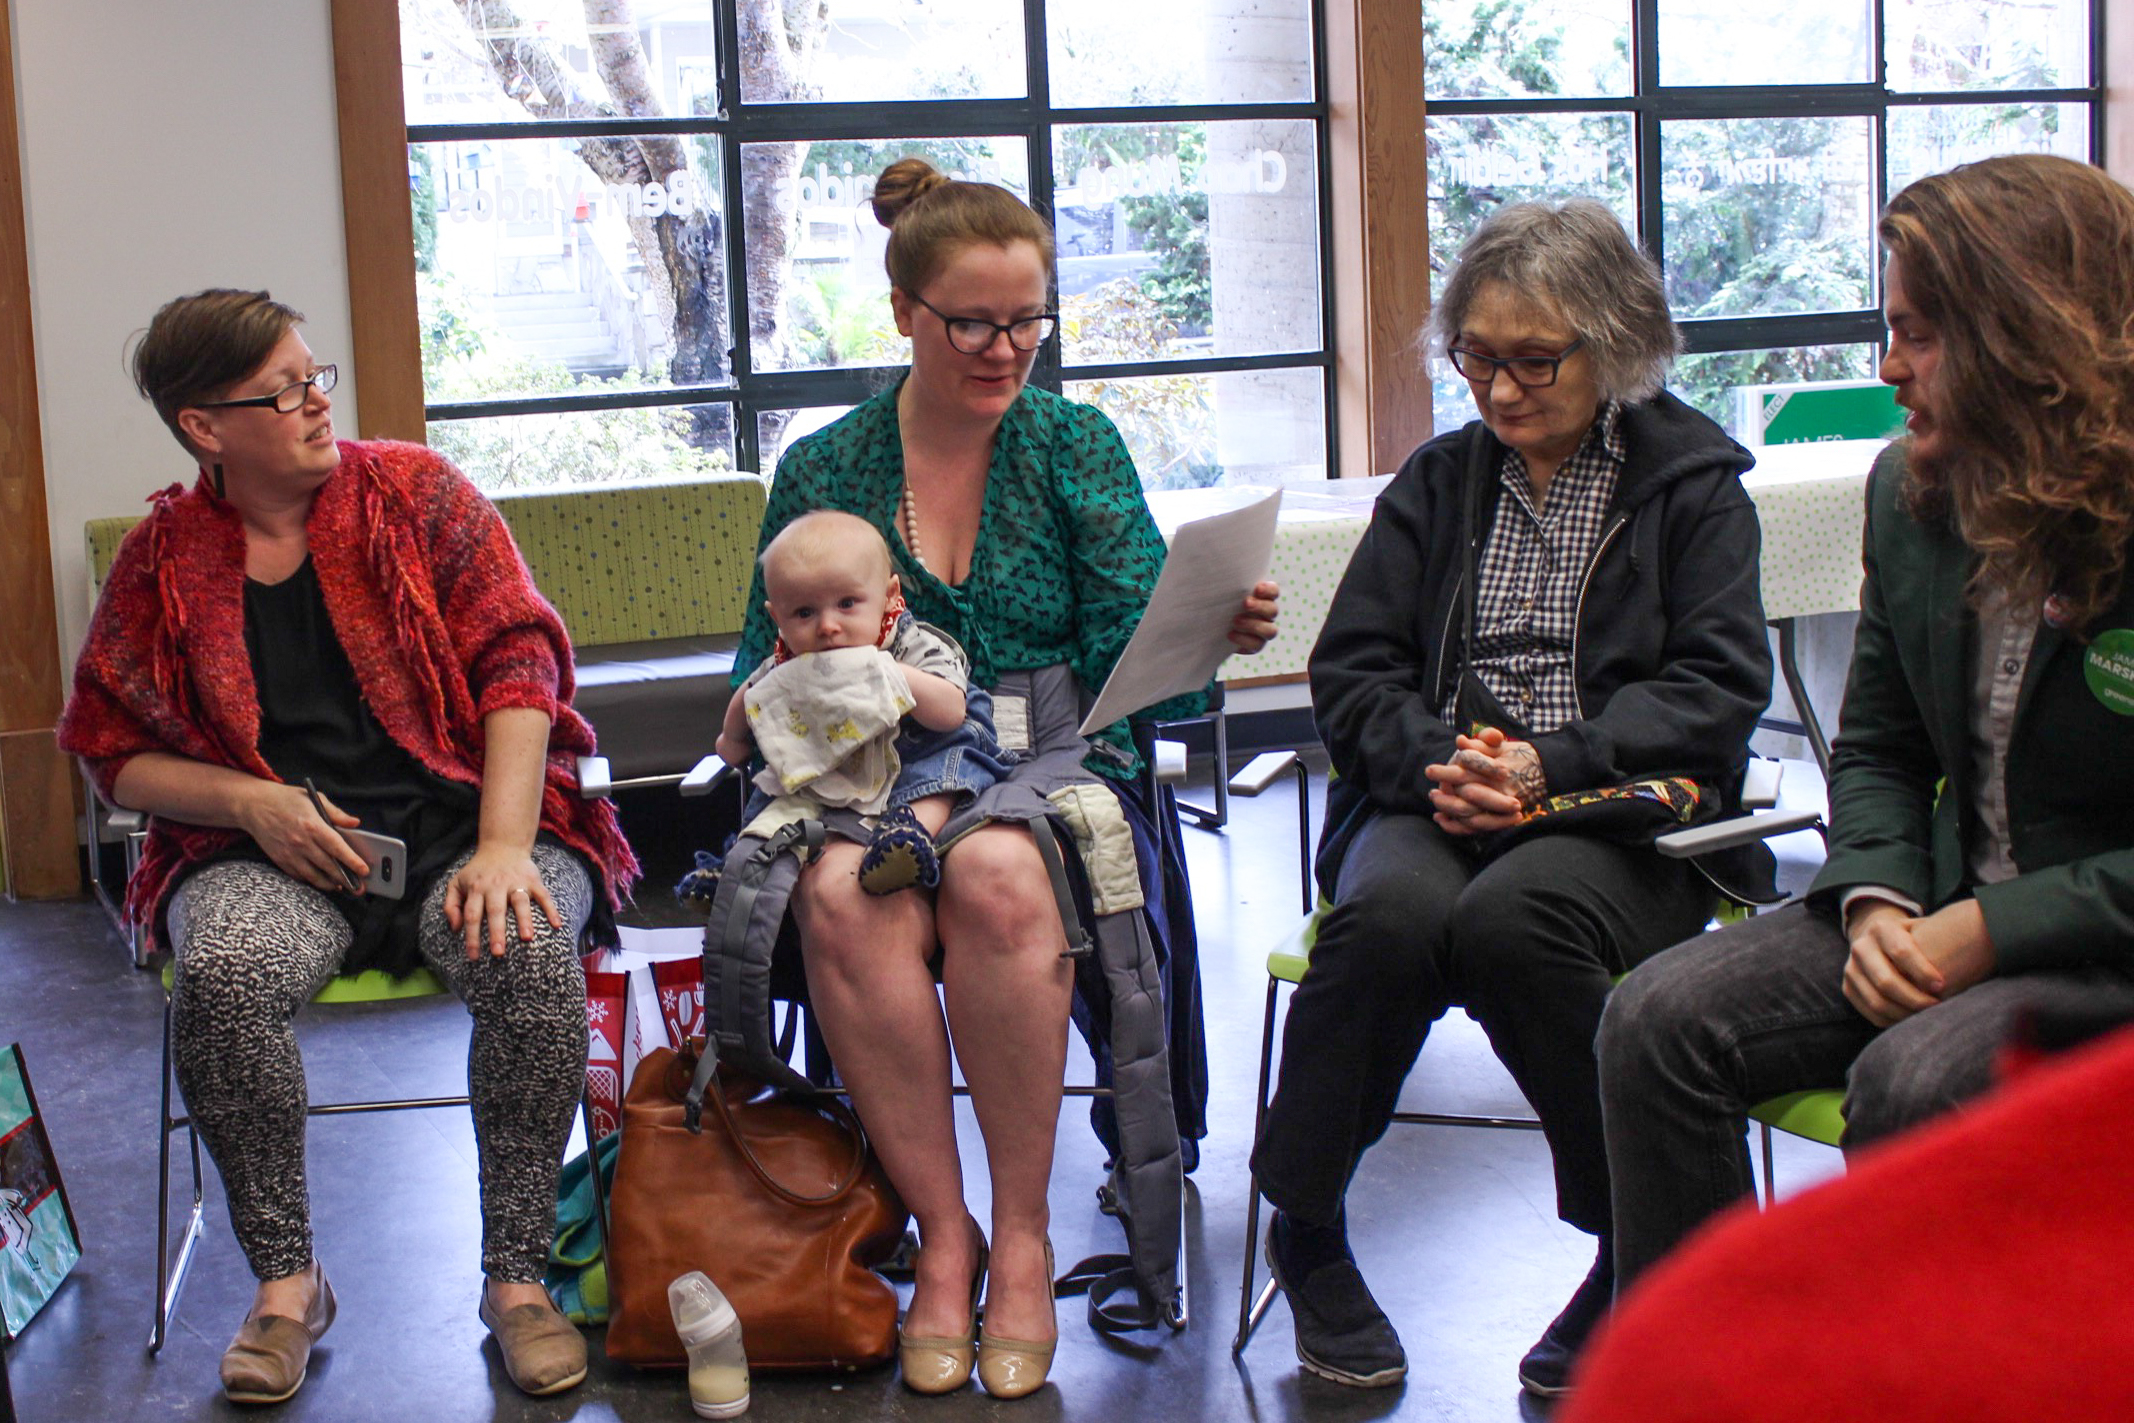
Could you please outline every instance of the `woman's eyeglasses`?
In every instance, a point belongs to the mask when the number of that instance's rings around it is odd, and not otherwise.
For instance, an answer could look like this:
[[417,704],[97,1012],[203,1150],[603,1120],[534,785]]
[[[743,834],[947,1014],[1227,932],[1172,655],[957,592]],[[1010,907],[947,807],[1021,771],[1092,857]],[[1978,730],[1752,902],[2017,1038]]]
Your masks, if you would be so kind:
[[1466,348],[1450,347],[1447,354],[1457,372],[1466,379],[1481,384],[1493,383],[1499,369],[1508,372],[1516,384],[1529,388],[1549,387],[1557,382],[1562,362],[1584,346],[1584,338],[1579,338],[1553,356],[1523,356],[1511,358],[1499,358]]
[[304,379],[292,383],[269,395],[240,399],[210,402],[196,402],[193,408],[266,408],[282,414],[295,413],[308,401],[310,389],[314,387],[322,394],[332,391],[337,383],[337,366],[328,364],[317,369]]
[[1038,349],[1053,333],[1057,326],[1057,312],[1042,313],[1009,323],[996,323],[973,317],[952,317],[914,294],[912,299],[944,322],[949,345],[962,354],[977,355],[989,349],[998,335],[1005,334],[1010,344],[1018,351],[1029,352]]

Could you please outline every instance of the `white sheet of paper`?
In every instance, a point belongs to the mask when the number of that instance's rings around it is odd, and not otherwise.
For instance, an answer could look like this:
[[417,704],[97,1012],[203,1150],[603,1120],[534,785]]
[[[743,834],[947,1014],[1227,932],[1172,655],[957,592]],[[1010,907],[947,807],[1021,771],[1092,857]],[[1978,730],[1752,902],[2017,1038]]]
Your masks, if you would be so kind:
[[1164,699],[1203,688],[1220,664],[1235,651],[1227,635],[1249,591],[1267,575],[1272,559],[1282,495],[1279,487],[1248,506],[1181,525],[1170,542],[1166,561],[1142,618],[1077,734],[1086,736]]

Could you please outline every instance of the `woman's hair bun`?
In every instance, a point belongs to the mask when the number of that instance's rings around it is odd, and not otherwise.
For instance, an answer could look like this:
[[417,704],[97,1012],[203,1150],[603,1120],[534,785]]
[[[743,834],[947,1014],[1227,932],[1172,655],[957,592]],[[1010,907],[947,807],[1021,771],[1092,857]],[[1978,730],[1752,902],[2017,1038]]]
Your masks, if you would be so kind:
[[952,181],[923,158],[907,157],[893,163],[881,173],[876,182],[871,199],[872,209],[878,221],[885,227],[892,227],[898,217],[920,198]]

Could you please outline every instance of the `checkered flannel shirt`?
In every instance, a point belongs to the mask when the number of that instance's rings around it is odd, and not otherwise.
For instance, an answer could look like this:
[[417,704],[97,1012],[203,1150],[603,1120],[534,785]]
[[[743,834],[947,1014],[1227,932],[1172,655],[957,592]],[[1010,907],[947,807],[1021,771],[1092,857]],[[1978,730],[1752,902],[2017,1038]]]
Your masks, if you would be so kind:
[[[1579,716],[1573,651],[1580,586],[1615,493],[1625,458],[1618,402],[1606,402],[1580,446],[1548,482],[1544,507],[1534,509],[1524,457],[1508,448],[1498,470],[1502,490],[1479,563],[1475,639],[1467,664],[1508,712],[1523,719],[1532,735],[1554,730]],[[1457,683],[1441,714],[1454,721]]]

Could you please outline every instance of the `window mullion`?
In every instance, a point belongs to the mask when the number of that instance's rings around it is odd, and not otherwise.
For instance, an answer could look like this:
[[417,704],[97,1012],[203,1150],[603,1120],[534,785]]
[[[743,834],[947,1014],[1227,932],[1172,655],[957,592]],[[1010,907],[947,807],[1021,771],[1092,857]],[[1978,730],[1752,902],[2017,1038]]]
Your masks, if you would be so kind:
[[735,468],[762,472],[755,396],[749,289],[746,277],[746,216],[741,145],[750,121],[740,70],[740,44],[737,0],[720,0],[717,6],[719,94],[724,125],[720,131],[722,209],[721,236],[724,244],[729,334],[728,375],[739,396],[733,408]]
[[1639,241],[1664,270],[1664,213],[1661,156],[1660,116],[1654,101],[1660,85],[1660,58],[1658,46],[1658,0],[1634,0],[1632,45],[1634,70],[1634,92],[1638,101],[1635,124],[1636,161],[1634,174]]
[[[1027,106],[1021,130],[1026,137],[1031,206],[1050,221],[1057,222],[1052,141],[1057,116],[1051,112],[1047,0],[1023,0],[1025,39]],[[1042,345],[1032,366],[1031,381],[1042,388],[1058,394],[1063,388],[1060,357],[1065,334],[1058,330]]]
[[1330,100],[1329,49],[1324,0],[1310,0],[1308,19],[1311,26],[1313,57],[1313,97],[1321,115],[1314,125],[1317,155],[1319,268],[1321,317],[1321,350],[1324,363],[1322,394],[1326,473],[1329,479],[1340,476],[1340,421],[1337,417],[1338,377],[1334,355],[1337,345],[1332,186],[1333,160],[1330,125],[1324,116]]

